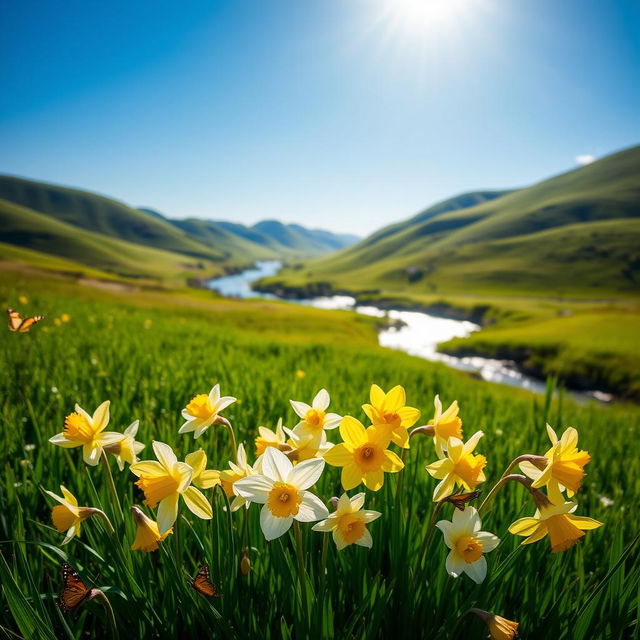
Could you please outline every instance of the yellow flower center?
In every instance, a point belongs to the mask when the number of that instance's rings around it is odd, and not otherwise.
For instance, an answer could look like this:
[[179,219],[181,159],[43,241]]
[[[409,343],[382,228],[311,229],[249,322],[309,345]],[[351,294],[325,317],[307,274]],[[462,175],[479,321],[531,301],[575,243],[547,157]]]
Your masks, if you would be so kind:
[[357,448],[354,453],[355,461],[362,471],[376,471],[381,467],[384,460],[384,453],[382,447],[375,443],[369,442]]
[[397,412],[385,412],[381,417],[384,424],[388,425],[394,429],[401,426],[401,419]]
[[463,536],[455,543],[456,552],[463,558],[466,563],[470,564],[475,562],[481,558],[483,554],[483,544],[473,536]]
[[544,521],[547,527],[549,534],[552,550],[554,553],[563,551],[574,545],[580,538],[585,536],[585,533],[572,523],[565,514],[552,516]]
[[66,417],[63,433],[70,440],[86,442],[93,440],[94,435],[94,431],[91,425],[83,415],[74,412]]
[[73,525],[77,518],[76,514],[74,513],[64,505],[55,505],[52,510],[52,519],[54,526],[58,532],[63,532],[68,530]]
[[454,470],[454,474],[460,478],[471,490],[480,483],[479,477],[486,464],[486,458],[482,455],[478,455],[466,454],[461,457],[455,465]]
[[194,417],[203,420],[208,420],[214,412],[214,411],[209,402],[209,398],[207,394],[200,394],[196,396],[187,404],[186,409],[189,414]]
[[437,436],[447,441],[449,437],[455,437],[462,440],[462,422],[460,418],[456,417],[446,422],[440,422],[434,425],[435,431]]
[[362,519],[355,514],[350,513],[339,517],[337,526],[342,536],[347,543],[351,544],[361,539],[365,532],[365,524]]
[[307,425],[311,427],[315,430],[321,429],[324,425],[324,419],[325,415],[324,411],[316,409],[311,409],[306,413],[305,417],[305,421]]
[[274,516],[283,518],[287,517],[294,516],[298,513],[301,500],[298,490],[292,485],[282,482],[276,482],[270,492],[267,501],[267,507]]
[[156,477],[141,477],[136,483],[145,494],[145,504],[154,509],[160,501],[176,492],[180,483],[172,475],[164,475]]

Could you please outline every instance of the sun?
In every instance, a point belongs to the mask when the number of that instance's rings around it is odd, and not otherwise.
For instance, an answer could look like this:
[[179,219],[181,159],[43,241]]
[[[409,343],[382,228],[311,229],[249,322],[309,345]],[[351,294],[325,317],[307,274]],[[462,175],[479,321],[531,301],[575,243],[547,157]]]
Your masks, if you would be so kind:
[[435,33],[453,27],[467,10],[473,0],[388,0],[385,7],[388,21],[392,23],[395,28],[407,35],[411,34],[424,35],[430,33]]

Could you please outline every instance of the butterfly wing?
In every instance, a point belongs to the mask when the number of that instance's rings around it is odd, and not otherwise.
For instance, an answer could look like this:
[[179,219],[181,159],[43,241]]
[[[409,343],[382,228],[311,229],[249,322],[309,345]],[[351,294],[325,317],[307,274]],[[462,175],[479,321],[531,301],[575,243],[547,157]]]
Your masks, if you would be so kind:
[[210,581],[210,573],[208,564],[205,564],[200,566],[197,574],[192,583],[193,588],[200,593],[208,597],[218,597],[222,594],[219,594],[215,585]]
[[79,575],[72,566],[67,563],[63,563],[62,568],[62,572],[63,588],[57,602],[58,606],[66,613],[78,607],[89,597],[91,590],[82,580]]
[[458,510],[464,511],[466,504],[477,498],[480,494],[480,491],[473,491],[468,493],[456,494],[447,497],[447,501],[451,502]]
[[24,322],[22,316],[16,311],[11,308],[7,309],[8,317],[8,326],[11,331],[18,331],[20,327]]
[[28,332],[31,326],[41,321],[45,316],[35,316],[28,318],[24,319],[18,330],[20,332],[24,333]]

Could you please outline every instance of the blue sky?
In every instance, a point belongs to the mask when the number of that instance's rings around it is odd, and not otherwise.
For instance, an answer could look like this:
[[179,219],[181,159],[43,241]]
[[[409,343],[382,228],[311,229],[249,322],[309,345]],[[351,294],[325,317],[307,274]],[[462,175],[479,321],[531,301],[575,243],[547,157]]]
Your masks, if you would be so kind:
[[438,200],[466,190],[526,185],[576,166],[576,156],[600,156],[640,141],[640,3],[634,0],[272,0],[91,2],[85,0],[5,2],[0,30],[0,171],[94,190],[139,206],[151,206],[170,216],[216,218],[251,223],[267,217],[362,234],[409,216]]

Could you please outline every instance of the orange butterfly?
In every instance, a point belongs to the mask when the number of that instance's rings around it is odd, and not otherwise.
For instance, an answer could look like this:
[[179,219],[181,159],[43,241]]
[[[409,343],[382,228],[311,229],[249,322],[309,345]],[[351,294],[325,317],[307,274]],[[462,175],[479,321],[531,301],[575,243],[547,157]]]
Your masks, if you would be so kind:
[[449,502],[455,506],[458,510],[464,511],[465,505],[475,499],[482,493],[478,490],[470,492],[459,494],[453,494],[444,499],[443,498],[443,502]]
[[63,588],[57,603],[63,612],[67,613],[83,604],[90,597],[92,590],[82,580],[74,568],[66,562],[62,564],[62,572]]
[[211,581],[209,567],[206,563],[200,566],[197,574],[191,585],[198,592],[208,597],[219,597],[223,594],[219,593],[215,585]]
[[7,310],[9,318],[8,326],[11,331],[24,333],[28,332],[31,326],[41,321],[44,317],[43,315],[24,318],[16,311],[10,308]]

